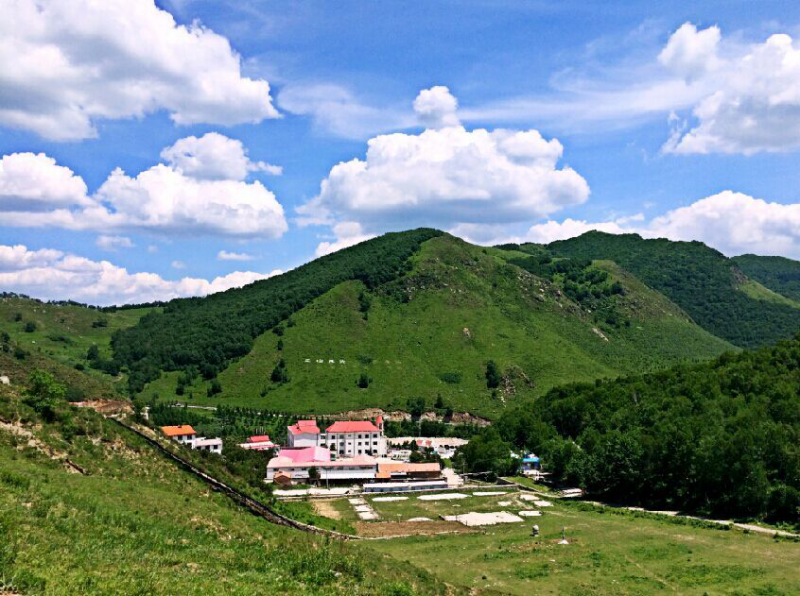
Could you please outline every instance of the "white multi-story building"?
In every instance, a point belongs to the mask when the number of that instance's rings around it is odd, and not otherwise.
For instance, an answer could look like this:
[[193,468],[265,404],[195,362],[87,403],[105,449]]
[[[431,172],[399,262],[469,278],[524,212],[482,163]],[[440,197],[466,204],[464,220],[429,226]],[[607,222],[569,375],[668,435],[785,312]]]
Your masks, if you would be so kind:
[[383,418],[379,416],[374,423],[370,421],[337,421],[327,428],[325,432],[320,434],[319,445],[327,448],[339,457],[356,457],[362,455],[368,455],[382,457],[387,454],[386,441],[383,432]]
[[300,420],[295,424],[288,427],[287,438],[287,443],[289,448],[294,448],[313,447],[320,446],[320,431],[314,420]]

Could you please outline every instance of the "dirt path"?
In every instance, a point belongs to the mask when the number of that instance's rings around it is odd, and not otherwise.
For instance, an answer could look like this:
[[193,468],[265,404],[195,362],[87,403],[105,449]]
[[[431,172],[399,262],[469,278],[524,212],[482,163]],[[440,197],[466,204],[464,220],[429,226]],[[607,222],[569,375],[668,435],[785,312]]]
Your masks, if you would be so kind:
[[332,501],[328,500],[317,499],[311,501],[316,513],[321,516],[336,520],[340,520],[342,516],[341,512],[334,507]]

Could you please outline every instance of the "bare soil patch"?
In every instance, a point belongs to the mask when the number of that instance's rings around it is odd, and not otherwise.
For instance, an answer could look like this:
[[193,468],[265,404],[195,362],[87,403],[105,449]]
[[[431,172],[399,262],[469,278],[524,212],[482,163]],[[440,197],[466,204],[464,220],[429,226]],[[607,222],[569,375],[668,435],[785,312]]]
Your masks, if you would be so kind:
[[330,500],[317,499],[311,501],[315,510],[318,515],[332,519],[338,520],[342,518],[341,512],[336,509]]
[[76,402],[71,402],[74,407],[83,407],[92,409],[104,415],[119,414],[133,414],[133,408],[130,402],[119,400],[98,399]]
[[475,531],[456,522],[440,521],[429,521],[427,522],[356,522],[354,526],[358,535],[367,538],[388,538],[421,535],[432,535],[446,533],[469,533]]

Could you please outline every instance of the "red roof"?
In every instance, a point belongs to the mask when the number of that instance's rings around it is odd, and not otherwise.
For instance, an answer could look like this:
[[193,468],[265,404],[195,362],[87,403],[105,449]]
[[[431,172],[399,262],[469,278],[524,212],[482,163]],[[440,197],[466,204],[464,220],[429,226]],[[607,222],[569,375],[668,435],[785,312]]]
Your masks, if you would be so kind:
[[292,435],[308,433],[313,434],[319,434],[320,432],[315,420],[299,420],[296,424],[288,427],[288,430]]
[[270,442],[270,437],[267,435],[258,435],[254,436],[250,436],[247,440],[248,443],[253,443]]
[[383,420],[382,415],[379,414],[376,419],[375,423],[377,424],[375,425],[379,425],[383,423]]
[[196,431],[189,425],[182,425],[178,426],[167,426],[161,427],[162,432],[167,436],[171,437],[189,435],[195,435]]
[[365,432],[380,432],[379,428],[374,425],[371,421],[337,421],[326,429],[326,432],[331,433],[342,433]]

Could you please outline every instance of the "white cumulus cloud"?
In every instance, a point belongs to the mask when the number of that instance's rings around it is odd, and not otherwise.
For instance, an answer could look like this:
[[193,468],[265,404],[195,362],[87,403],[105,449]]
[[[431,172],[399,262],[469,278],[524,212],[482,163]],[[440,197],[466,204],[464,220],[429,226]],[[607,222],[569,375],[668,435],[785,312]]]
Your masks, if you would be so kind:
[[334,241],[323,241],[317,247],[315,254],[316,257],[321,257],[370,239],[375,237],[375,234],[365,234],[359,222],[341,222],[333,226],[333,232],[336,237]]
[[255,258],[251,255],[246,253],[242,253],[230,252],[224,250],[220,250],[217,256],[217,260],[228,261],[250,261]]
[[100,235],[96,241],[96,245],[100,248],[107,251],[115,251],[121,248],[132,248],[134,245],[130,238],[123,236],[118,236]]
[[0,244],[0,285],[3,289],[33,296],[38,298],[59,300],[68,299],[99,305],[137,303],[191,296],[200,296],[222,291],[280,274],[280,269],[265,274],[250,271],[242,272],[238,271],[209,280],[186,277],[179,280],[166,280],[157,274],[144,272],[132,273],[105,260],[96,261],[50,249],[30,250],[23,245],[8,246]]
[[264,172],[274,175],[279,175],[283,172],[280,167],[260,161],[254,163],[248,158],[246,150],[241,141],[229,138],[216,132],[209,132],[201,137],[191,136],[183,138],[161,152],[162,159],[174,168],[191,177],[204,180],[244,180],[250,172]]
[[589,196],[588,183],[570,167],[557,167],[564,149],[557,139],[545,140],[537,130],[468,130],[460,125],[426,129],[419,134],[398,133],[378,136],[369,140],[365,159],[356,159],[336,165],[322,182],[319,195],[299,208],[301,222],[334,225],[346,222],[358,222],[361,234],[371,234],[388,228],[427,225],[448,229],[463,224],[533,221],[567,207],[583,203]]
[[730,48],[723,56],[718,50],[721,35],[716,27],[698,31],[692,24],[685,24],[673,34],[660,57],[662,63],[680,76],[696,81],[694,86],[703,91],[692,110],[693,120],[675,132],[665,146],[665,151],[679,153],[741,153],[747,155],[764,151],[786,151],[800,147],[800,50],[788,34],[774,34],[762,43],[739,48]]
[[243,76],[241,58],[231,47],[227,39],[196,22],[186,26],[177,24],[171,14],[157,7],[153,0],[6,0],[3,4],[0,35],[0,124],[30,130],[54,140],[78,139],[96,136],[96,120],[138,117],[164,109],[177,124],[206,123],[228,125],[257,122],[279,116],[272,104],[268,82]]
[[457,114],[458,104],[457,100],[450,92],[447,86],[435,86],[429,89],[422,90],[418,95],[413,104],[414,110],[423,125],[433,128],[439,128],[447,126],[457,126],[459,122]]
[[11,211],[21,209],[32,211],[38,211],[67,206],[90,206],[91,202],[87,197],[87,186],[81,177],[74,174],[69,168],[57,165],[55,160],[42,153],[16,153],[3,156],[0,160],[0,211]]
[[[93,195],[88,195],[83,179],[44,154],[10,154],[0,159],[0,218],[4,225],[20,227],[58,227],[75,230],[93,230],[109,237],[120,231],[146,231],[163,235],[251,237],[278,238],[288,229],[283,208],[272,192],[259,181],[248,182],[243,179],[248,170],[260,169],[267,164],[250,162],[240,142],[218,135],[182,139],[163,152],[170,165],[158,164],[132,177],[117,167]],[[213,164],[215,155],[224,158],[221,164]]]

